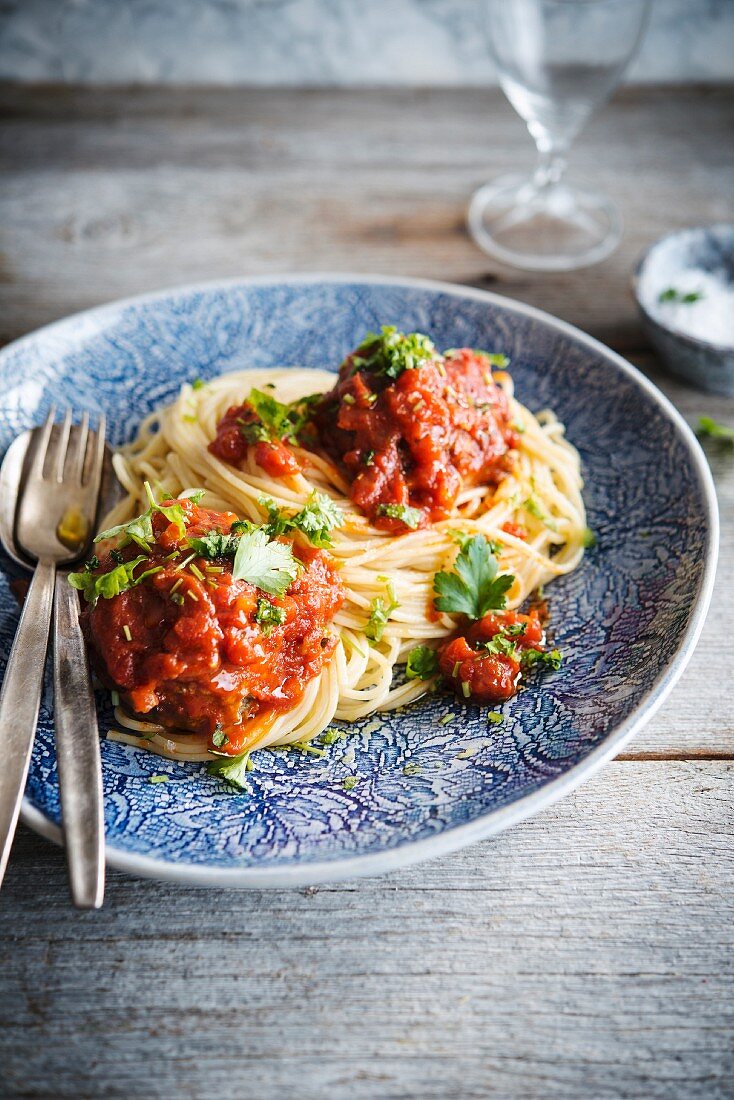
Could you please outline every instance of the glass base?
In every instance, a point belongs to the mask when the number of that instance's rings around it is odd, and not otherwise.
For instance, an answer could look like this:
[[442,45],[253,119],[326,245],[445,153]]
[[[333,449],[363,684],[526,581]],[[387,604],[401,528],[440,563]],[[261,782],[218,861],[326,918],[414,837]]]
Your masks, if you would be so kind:
[[621,218],[614,204],[601,194],[559,182],[539,186],[533,178],[504,177],[482,187],[473,194],[468,213],[468,227],[472,237],[482,250],[504,263],[527,270],[566,271],[598,263],[613,252],[621,237]]

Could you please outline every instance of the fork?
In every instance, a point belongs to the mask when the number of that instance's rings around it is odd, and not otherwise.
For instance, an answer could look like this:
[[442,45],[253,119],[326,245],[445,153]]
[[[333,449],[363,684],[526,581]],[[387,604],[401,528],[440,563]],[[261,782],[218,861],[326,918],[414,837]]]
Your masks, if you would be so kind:
[[0,748],[3,766],[0,770],[0,885],[5,872],[25,786],[39,710],[53,601],[58,634],[55,648],[56,736],[63,821],[73,900],[83,908],[101,905],[104,880],[101,774],[97,726],[89,688],[86,658],[78,625],[78,598],[57,568],[77,561],[90,547],[103,467],[105,426],[102,416],[96,433],[90,433],[88,416],[85,412],[80,425],[73,427],[70,410],[56,427],[53,407],[42,429],[37,429],[27,474],[21,485],[16,511],[15,542],[37,564],[22,611],[0,695]]

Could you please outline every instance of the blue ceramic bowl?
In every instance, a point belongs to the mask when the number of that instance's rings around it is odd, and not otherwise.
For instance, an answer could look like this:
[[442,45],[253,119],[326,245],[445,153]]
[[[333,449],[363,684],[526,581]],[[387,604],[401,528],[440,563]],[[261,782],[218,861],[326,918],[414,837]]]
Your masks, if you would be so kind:
[[[237,281],[169,291],[78,315],[21,340],[0,353],[0,451],[21,431],[43,419],[51,403],[105,410],[114,444],[129,439],[142,416],[173,397],[183,381],[236,369],[287,364],[333,368],[367,331],[385,322],[429,333],[440,347],[473,345],[509,354],[519,398],[535,411],[550,406],[559,414],[582,457],[590,524],[599,540],[577,572],[554,583],[549,590],[557,643],[566,653],[563,667],[504,706],[504,723],[488,726],[478,709],[437,694],[399,712],[358,723],[347,760],[343,741],[318,760],[298,753],[259,753],[250,795],[238,793],[196,766],[172,763],[111,741],[102,743],[108,862],[127,871],[210,885],[278,886],[302,884],[382,871],[457,847],[501,829],[551,803],[612,757],[661,703],[691,654],[705,615],[713,578],[717,539],[716,501],[707,464],[688,427],[666,399],[629,364],[581,332],[536,310],[487,293],[424,281],[319,276]],[[24,821],[54,840],[61,834],[51,699],[44,698],[23,811]],[[0,575],[0,652],[7,654],[19,612],[9,584],[17,570],[4,558]],[[105,699],[100,698],[101,729],[112,722]],[[167,784],[149,783],[152,774],[167,773]],[[343,779],[358,775],[355,788],[345,791]],[[457,715],[452,725],[438,722],[448,712]]]
[[681,275],[695,269],[718,275],[730,286],[734,286],[734,225],[722,224],[706,227],[685,229],[662,238],[645,251],[638,262],[633,278],[633,288],[646,332],[652,344],[671,373],[708,392],[734,396],[734,348],[690,335],[664,322],[660,315],[653,316],[650,307],[650,288],[675,286]]

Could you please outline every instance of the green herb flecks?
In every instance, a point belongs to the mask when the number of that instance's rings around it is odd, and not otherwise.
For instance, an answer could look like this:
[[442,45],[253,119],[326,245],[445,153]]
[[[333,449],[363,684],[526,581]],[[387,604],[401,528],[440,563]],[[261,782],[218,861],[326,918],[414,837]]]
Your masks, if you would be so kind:
[[301,510],[288,517],[284,510],[278,507],[272,499],[265,497],[259,498],[259,502],[268,509],[268,530],[273,537],[297,530],[306,536],[313,545],[321,548],[332,546],[331,531],[343,525],[344,519],[342,511],[334,501],[326,495],[313,490]]
[[439,670],[438,656],[435,650],[425,645],[419,645],[411,650],[408,656],[406,667],[406,679],[411,680],[416,679],[427,680],[436,675]]
[[284,624],[286,613],[285,609],[274,604],[268,600],[262,598],[258,598],[254,617],[256,622],[261,626],[263,634],[267,637],[271,634],[274,626]]
[[379,333],[369,332],[353,354],[352,359],[354,370],[363,370],[382,375],[390,379],[396,379],[406,370],[419,368],[437,355],[433,342],[426,336],[417,332],[407,334],[400,332],[395,326],[383,325]]
[[369,618],[365,630],[366,637],[373,643],[379,643],[382,639],[385,628],[393,611],[400,606],[396,599],[392,583],[389,579],[386,583],[387,599],[376,597],[371,601]]
[[391,503],[387,504],[379,504],[376,514],[398,520],[411,529],[417,529],[423,517],[423,513],[420,510],[407,505],[396,503]]
[[660,292],[657,300],[661,303],[668,303],[666,302],[685,304],[692,304],[706,297],[701,291],[682,292],[672,286]]

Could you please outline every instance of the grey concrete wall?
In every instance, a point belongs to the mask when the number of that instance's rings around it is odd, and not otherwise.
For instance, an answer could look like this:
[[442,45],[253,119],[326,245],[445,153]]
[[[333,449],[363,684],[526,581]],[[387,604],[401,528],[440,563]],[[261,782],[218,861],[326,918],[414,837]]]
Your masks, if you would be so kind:
[[[484,0],[5,0],[0,5],[0,79],[102,83],[182,83],[278,85],[482,85],[496,82],[484,35]],[[631,81],[701,81],[734,80],[734,0],[655,0],[651,24],[643,49],[628,75]]]

